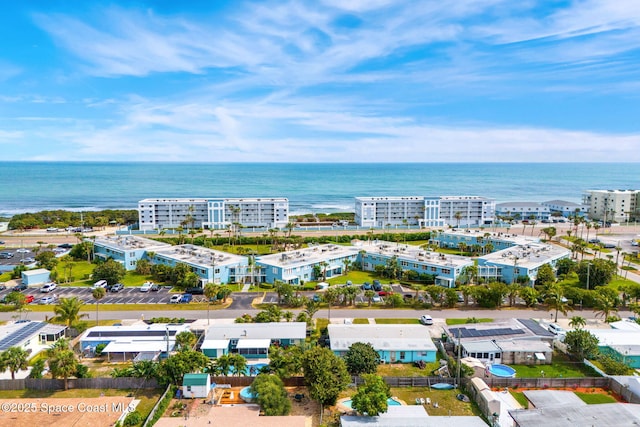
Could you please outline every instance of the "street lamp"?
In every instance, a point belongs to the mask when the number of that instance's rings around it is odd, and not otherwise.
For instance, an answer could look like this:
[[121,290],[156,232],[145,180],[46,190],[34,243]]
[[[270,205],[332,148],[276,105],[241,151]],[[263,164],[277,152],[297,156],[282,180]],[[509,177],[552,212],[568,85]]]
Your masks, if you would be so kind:
[[587,263],[587,276],[586,285],[586,289],[589,290],[590,271],[590,269],[591,263]]

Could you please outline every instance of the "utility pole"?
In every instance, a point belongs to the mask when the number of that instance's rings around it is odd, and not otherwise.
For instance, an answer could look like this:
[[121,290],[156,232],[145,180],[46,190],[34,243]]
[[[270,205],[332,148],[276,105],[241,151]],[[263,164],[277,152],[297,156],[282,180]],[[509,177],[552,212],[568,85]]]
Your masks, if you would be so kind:
[[587,265],[587,276],[586,285],[586,289],[589,290],[590,271],[590,265],[592,264],[588,262]]

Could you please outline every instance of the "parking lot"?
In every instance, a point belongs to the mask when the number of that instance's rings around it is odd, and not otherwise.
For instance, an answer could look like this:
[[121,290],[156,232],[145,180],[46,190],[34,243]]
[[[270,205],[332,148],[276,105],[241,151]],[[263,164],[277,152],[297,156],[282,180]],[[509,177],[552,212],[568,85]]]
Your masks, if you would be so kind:
[[[133,288],[126,288],[117,293],[108,293],[100,300],[100,304],[153,304],[157,303],[162,304],[168,303],[170,298],[174,294],[169,292],[170,287],[161,287],[158,291],[152,292],[140,292],[139,287]],[[88,304],[93,304],[95,301],[92,295],[92,290],[90,286],[82,287],[58,287],[53,291],[49,293],[44,293],[40,292],[40,286],[36,287],[31,287],[22,293],[26,295],[31,295],[35,298],[33,304],[37,304],[42,297],[49,296],[55,296],[58,298],[76,297]],[[198,302],[206,300],[202,295],[194,295],[193,302]],[[0,299],[4,297],[7,293],[11,292],[11,287],[6,290],[0,291]]]

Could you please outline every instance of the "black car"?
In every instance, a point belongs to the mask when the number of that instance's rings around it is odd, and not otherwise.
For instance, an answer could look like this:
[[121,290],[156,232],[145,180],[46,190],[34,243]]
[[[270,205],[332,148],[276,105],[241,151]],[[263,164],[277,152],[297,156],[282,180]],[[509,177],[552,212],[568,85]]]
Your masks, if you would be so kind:
[[60,248],[66,249],[70,249],[73,248],[73,244],[68,243],[64,243],[57,246]]
[[22,283],[19,284],[13,287],[12,291],[23,291],[29,288],[28,287],[26,284]]
[[5,284],[0,284],[0,291],[8,289],[7,288]]
[[377,291],[381,291],[382,290],[382,286],[379,280],[373,280],[373,290]]
[[108,288],[109,292],[116,293],[124,289],[124,285],[120,283],[117,283]]
[[194,295],[203,295],[204,293],[204,288],[202,287],[191,287],[186,290],[186,292],[191,294]]

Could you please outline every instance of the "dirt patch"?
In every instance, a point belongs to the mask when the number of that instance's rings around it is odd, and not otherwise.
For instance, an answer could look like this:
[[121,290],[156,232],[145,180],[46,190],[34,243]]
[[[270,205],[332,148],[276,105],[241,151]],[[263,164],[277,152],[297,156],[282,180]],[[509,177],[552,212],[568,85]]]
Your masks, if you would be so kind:
[[0,426],[23,427],[44,426],[51,427],[83,426],[92,427],[102,427],[106,425],[113,425],[123,413],[131,402],[132,398],[123,397],[78,398],[0,399]]

